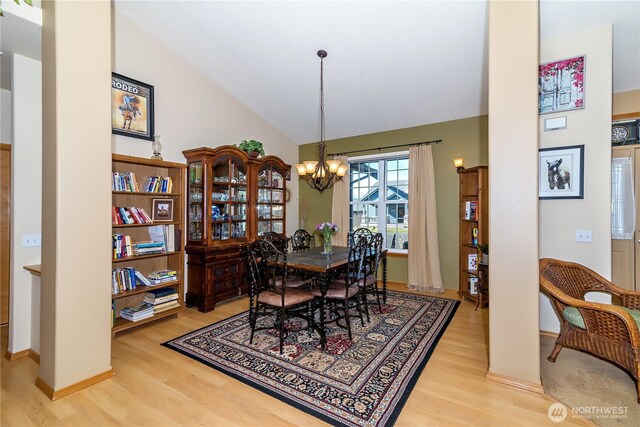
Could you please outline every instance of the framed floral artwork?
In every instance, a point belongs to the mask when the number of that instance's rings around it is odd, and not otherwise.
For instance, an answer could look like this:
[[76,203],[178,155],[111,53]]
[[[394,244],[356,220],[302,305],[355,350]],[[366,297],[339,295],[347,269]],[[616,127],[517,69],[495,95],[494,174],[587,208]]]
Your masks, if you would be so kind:
[[584,108],[584,85],[585,63],[585,55],[547,63],[539,66],[539,114],[543,114]]

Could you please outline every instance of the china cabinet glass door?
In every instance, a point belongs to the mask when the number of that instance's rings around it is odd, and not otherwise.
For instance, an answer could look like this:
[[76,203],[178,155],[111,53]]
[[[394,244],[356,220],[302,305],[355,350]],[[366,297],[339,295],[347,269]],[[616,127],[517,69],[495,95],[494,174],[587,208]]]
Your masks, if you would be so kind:
[[211,211],[209,216],[212,241],[224,241],[232,239],[245,239],[247,231],[247,177],[245,165],[234,158],[225,157],[219,160],[212,168],[212,178],[210,195],[211,199]]
[[189,186],[188,221],[188,237],[190,241],[201,241],[203,237],[203,214],[204,210],[203,205],[203,165],[201,161],[189,163]]
[[285,181],[282,173],[281,173],[270,165],[268,165],[261,169],[258,175],[258,194],[257,207],[258,223],[257,232],[259,237],[268,232],[275,232],[280,234],[284,232],[284,214],[285,192]]

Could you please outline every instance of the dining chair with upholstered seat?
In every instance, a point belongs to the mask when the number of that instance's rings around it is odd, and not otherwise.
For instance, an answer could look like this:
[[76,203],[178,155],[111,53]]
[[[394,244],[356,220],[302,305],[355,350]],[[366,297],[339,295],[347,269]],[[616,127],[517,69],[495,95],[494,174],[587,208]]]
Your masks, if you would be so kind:
[[[290,279],[287,263],[287,253],[279,250],[270,242],[263,240],[258,240],[250,246],[249,257],[250,287],[249,298],[249,315],[251,330],[250,343],[253,343],[255,331],[276,328],[279,332],[279,350],[281,355],[286,336],[285,321],[292,317],[298,317],[306,320],[309,328],[313,327],[313,305],[314,295],[308,289],[301,289],[302,279]],[[264,316],[276,315],[275,324],[268,324],[258,328],[258,321],[261,307]]]
[[275,232],[269,231],[271,232],[266,232],[263,236],[263,240],[270,242],[281,252],[288,252],[289,241],[290,239],[282,235]]
[[297,229],[294,233],[290,239],[291,243],[292,251],[297,252],[308,250],[315,247],[315,241],[314,236],[309,233],[304,229]]
[[351,232],[349,232],[347,236],[347,242],[349,246],[354,246],[362,237],[366,238],[368,243],[373,239],[374,235],[370,229],[366,228],[359,228]]
[[[349,255],[347,267],[343,276],[338,278],[327,284],[326,294],[326,298],[333,308],[333,317],[324,321],[330,323],[334,322],[339,326],[343,326],[338,322],[344,318],[349,338],[352,339],[351,323],[350,320],[353,317],[359,317],[363,327],[364,321],[361,305],[360,290],[358,283],[358,278],[363,270],[368,246],[366,238],[361,238],[358,242],[349,249]],[[313,287],[312,292],[316,298],[321,298],[321,290],[317,287]],[[358,315],[349,313],[352,308],[357,309]]]
[[376,233],[369,243],[360,278],[358,282],[368,323],[370,319],[367,295],[376,295],[379,310],[382,310],[380,295],[377,284],[377,274],[382,257],[383,245],[383,237],[382,233]]

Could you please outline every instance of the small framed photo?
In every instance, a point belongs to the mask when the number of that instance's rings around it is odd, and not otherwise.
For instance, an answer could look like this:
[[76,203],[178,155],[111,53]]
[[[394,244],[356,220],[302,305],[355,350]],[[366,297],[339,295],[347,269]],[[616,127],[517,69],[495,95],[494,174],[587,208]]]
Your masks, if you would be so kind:
[[174,199],[152,199],[152,222],[169,222],[173,221],[174,205]]
[[112,73],[112,133],[114,134],[149,140],[154,140],[154,87],[139,81],[124,76],[116,73]]
[[562,147],[546,148],[539,150],[539,199],[584,199],[584,145]]

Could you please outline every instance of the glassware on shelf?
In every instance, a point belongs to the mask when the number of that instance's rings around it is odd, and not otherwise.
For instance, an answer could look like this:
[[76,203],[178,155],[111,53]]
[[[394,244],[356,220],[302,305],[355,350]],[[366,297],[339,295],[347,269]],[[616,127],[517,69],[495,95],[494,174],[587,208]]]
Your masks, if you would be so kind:
[[202,164],[199,162],[195,163],[191,163],[189,166],[189,182],[193,184],[198,184],[202,182]]
[[190,193],[190,202],[193,203],[198,203],[202,202],[202,194],[201,189],[192,189]]

